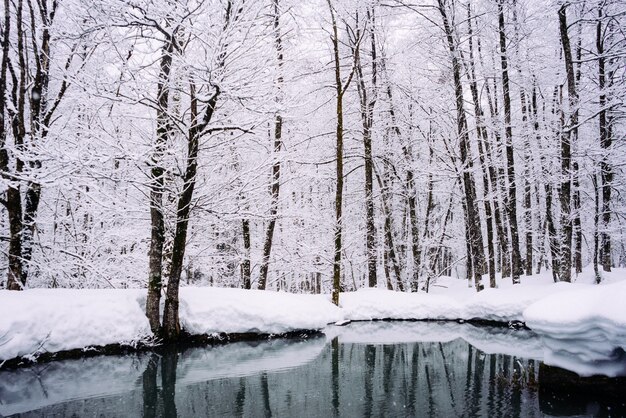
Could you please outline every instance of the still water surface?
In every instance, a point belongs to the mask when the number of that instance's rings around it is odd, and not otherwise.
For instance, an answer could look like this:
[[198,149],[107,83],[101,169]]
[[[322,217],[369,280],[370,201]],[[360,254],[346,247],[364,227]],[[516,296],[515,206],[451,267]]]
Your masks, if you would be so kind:
[[280,340],[234,343],[221,346],[121,356],[108,356],[53,362],[16,370],[0,372],[0,416],[31,417],[207,417],[213,416],[342,417],[381,416],[456,417],[626,416],[626,400],[610,401],[596,397],[555,393],[538,387],[538,380],[540,341],[532,332],[454,324],[397,322],[357,323],[329,329],[326,336],[300,340]]

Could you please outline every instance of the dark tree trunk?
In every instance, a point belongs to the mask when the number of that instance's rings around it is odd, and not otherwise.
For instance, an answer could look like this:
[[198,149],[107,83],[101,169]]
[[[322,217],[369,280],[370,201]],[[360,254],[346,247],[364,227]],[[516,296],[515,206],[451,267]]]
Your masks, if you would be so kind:
[[192,83],[190,87],[191,107],[191,124],[188,135],[188,148],[186,164],[186,169],[183,180],[183,189],[178,201],[176,220],[176,228],[172,256],[172,260],[167,289],[163,322],[163,337],[167,340],[176,340],[180,334],[179,311],[179,286],[183,265],[185,251],[190,210],[195,186],[198,163],[199,141],[201,135],[212,118],[214,113],[220,91],[215,85],[215,92],[208,102],[201,120],[198,111],[198,102],[195,92],[195,88]]
[[411,232],[411,249],[413,261],[413,273],[411,281],[411,292],[417,292],[419,288],[419,277],[421,261],[421,255],[419,239],[419,232],[418,227],[416,194],[413,175],[413,171],[409,170],[407,173],[407,187],[409,194],[408,199],[409,213],[409,217]]
[[548,238],[551,256],[552,272],[554,281],[557,282],[560,274],[560,251],[557,232],[554,223],[552,212],[552,205],[553,195],[552,186],[548,184],[545,185],[546,201],[546,221],[548,234]]
[[[20,176],[24,167],[23,161],[17,155],[15,166],[15,176],[11,176],[8,165],[8,151],[5,136],[2,153],[7,165],[4,176],[10,181],[6,194],[6,204],[9,220],[9,260],[7,284],[7,290],[22,290],[26,284],[25,275],[26,267],[23,262],[22,252],[23,248],[23,239],[22,235],[24,230],[22,201],[21,197]],[[25,123],[26,69],[23,26],[23,0],[18,0],[16,7],[17,48],[19,71],[19,81],[13,75],[13,108],[18,111],[7,109],[11,117],[11,123],[14,140],[15,149],[24,152]],[[10,12],[7,7],[4,14],[9,21],[5,29],[7,34],[3,41],[3,61],[8,59],[10,36],[9,28],[10,20]],[[8,95],[3,89],[2,93],[4,101]],[[2,82],[6,83],[6,72]]]
[[459,141],[462,171],[461,175],[465,197],[467,203],[465,213],[465,223],[468,230],[467,238],[471,252],[468,256],[472,257],[475,284],[477,291],[482,290],[481,277],[484,270],[485,261],[479,213],[476,206],[476,194],[474,180],[471,173],[472,167],[466,117],[464,107],[463,89],[461,79],[461,62],[454,38],[453,27],[449,20],[445,0],[438,0],[438,6],[443,21],[444,31],[446,35],[453,70],[457,117],[457,130]]
[[561,136],[561,167],[562,181],[560,191],[562,233],[561,240],[561,268],[560,281],[571,282],[572,250],[572,221],[571,217],[572,213],[571,202],[571,150],[572,144],[576,142],[578,118],[577,115],[578,99],[575,82],[575,74],[574,70],[567,22],[566,9],[567,5],[562,5],[558,11],[560,34],[567,77],[569,105],[569,111],[570,115],[568,125],[563,127],[563,132]]
[[342,211],[343,189],[343,129],[343,97],[344,93],[352,79],[354,72],[353,70],[344,85],[341,78],[341,65],[339,51],[339,42],[337,24],[334,10],[331,0],[327,0],[331,17],[332,25],[332,34],[331,38],[333,46],[333,55],[335,70],[336,114],[336,173],[335,208],[334,249],[333,275],[332,301],[335,305],[339,305],[339,294],[341,290],[341,270],[342,248]]
[[[2,202],[7,210],[9,218],[9,242],[7,290],[22,290],[24,283],[22,281],[21,237],[22,223],[22,210],[19,184],[14,181],[8,185],[6,193],[6,200]],[[6,82],[9,57],[11,12],[9,11],[10,4],[9,0],[4,0],[5,15],[4,28],[2,36],[2,58],[0,70],[0,168],[4,180],[9,181],[13,180],[9,174],[9,156],[7,144],[7,134],[5,122],[6,101],[9,95],[5,93],[7,87]]]
[[[269,265],[278,210],[278,202],[280,190],[280,173],[281,165],[279,156],[282,146],[282,134],[283,118],[277,110],[274,123],[274,145],[273,150],[275,157],[272,168],[270,217],[266,231],[263,249],[263,256],[260,268],[258,289],[264,290],[266,287]],[[278,90],[276,98],[277,104],[280,104],[282,97],[281,92],[284,80],[282,75],[283,61],[283,51],[279,17],[280,17],[279,0],[273,0],[274,10],[274,31],[275,39],[274,41],[277,57],[279,75],[277,79],[277,88]]]
[[476,80],[476,76],[473,46],[473,32],[471,23],[472,19],[470,5],[467,6],[468,18],[469,63],[470,89],[474,106],[474,110],[478,139],[478,145],[479,159],[483,175],[483,204],[485,212],[486,222],[487,244],[487,262],[489,278],[489,284],[491,288],[496,288],[495,247],[495,240],[493,228],[493,218],[491,202],[493,197],[489,180],[489,166],[485,150],[489,147],[488,140],[488,134],[484,122],[484,114],[480,102]]
[[592,262],[593,264],[595,281],[598,285],[601,281],[601,277],[598,266],[599,244],[599,230],[600,208],[600,191],[598,186],[597,175],[594,173],[592,176],[592,180],[594,191],[594,237],[593,258]]
[[582,228],[580,214],[580,206],[581,208],[580,197],[579,168],[578,162],[574,161],[572,165],[573,173],[573,186],[574,190],[572,198],[572,206],[575,213],[573,221],[573,230],[575,237],[575,244],[573,260],[576,274],[582,273]]
[[602,20],[603,18],[603,9],[601,4],[598,9],[598,20],[596,30],[596,43],[598,58],[598,86],[600,91],[599,102],[600,111],[598,116],[599,118],[599,125],[600,145],[603,151],[603,155],[600,164],[600,185],[602,197],[602,209],[601,211],[602,225],[600,237],[600,261],[604,271],[611,272],[611,238],[609,232],[611,217],[611,191],[613,177],[612,168],[608,160],[612,143],[611,131],[608,122],[606,106],[607,102],[606,85],[607,84],[606,63]]
[[[35,75],[30,96],[31,131],[31,146],[47,135],[50,115],[43,115],[47,110],[47,98],[49,82],[50,62],[50,33],[49,29],[53,22],[56,11],[57,4],[53,2],[51,11],[46,2],[41,2],[40,15],[42,21],[41,42],[38,48],[40,54],[35,57]],[[22,238],[23,282],[26,283],[30,264],[32,257],[32,253],[37,214],[41,195],[41,184],[35,180],[29,180],[24,200],[24,213]],[[29,161],[30,169],[41,169],[42,163],[37,157]],[[35,29],[31,28],[33,38],[37,37]],[[60,97],[64,94],[63,89]]]
[[389,290],[393,290],[393,288],[388,269],[388,264],[390,263],[394,273],[396,281],[397,290],[404,291],[404,285],[402,278],[400,264],[396,253],[394,241],[393,226],[391,210],[388,198],[388,187],[384,182],[380,175],[376,172],[376,177],[382,192],[381,196],[384,220],[384,231],[387,250],[387,258],[385,261],[387,272],[387,286]]
[[[364,150],[365,198],[366,232],[366,253],[368,269],[368,287],[375,287],[377,284],[377,263],[376,232],[374,216],[373,185],[372,134],[374,107],[376,100],[376,88],[377,76],[375,35],[374,27],[371,28],[372,60],[372,97],[368,99],[368,92],[365,83],[358,46],[353,46],[353,52],[355,60],[355,67],[357,78],[357,86],[360,102],[360,109],[362,124],[362,130]],[[368,19],[373,26],[374,20],[373,12],[368,10]],[[360,33],[357,29],[357,39]],[[356,43],[358,39],[353,40]]]
[[171,128],[169,118],[169,87],[172,58],[176,40],[174,35],[164,44],[161,58],[159,78],[157,90],[157,133],[155,146],[151,157],[150,186],[150,202],[151,236],[149,252],[149,267],[148,290],[146,305],[146,313],[152,330],[155,334],[160,332],[160,302],[162,285],[163,263],[163,250],[165,239],[165,227],[163,210],[164,176],[165,172],[162,164],[162,160],[169,138]]
[[525,264],[525,274],[530,277],[533,273],[533,229],[532,218],[533,218],[531,186],[531,148],[528,129],[528,115],[530,112],[527,105],[526,95],[524,89],[520,87],[520,96],[522,115],[522,128],[524,131],[524,146],[525,150],[524,161],[524,198],[523,203],[524,211],[525,249],[526,253]]
[[516,185],[514,162],[513,137],[511,119],[511,106],[506,39],[504,24],[503,0],[499,0],[498,5],[499,39],[502,74],[502,82],[505,128],[505,144],[507,169],[508,187],[507,212],[511,234],[511,259],[512,279],[514,285],[520,283],[520,275],[522,270],[517,219],[517,208]]
[[251,289],[251,263],[250,259],[251,247],[250,224],[249,219],[242,219],[242,229],[243,247],[244,251],[243,258],[241,262],[241,273],[243,285],[244,289]]

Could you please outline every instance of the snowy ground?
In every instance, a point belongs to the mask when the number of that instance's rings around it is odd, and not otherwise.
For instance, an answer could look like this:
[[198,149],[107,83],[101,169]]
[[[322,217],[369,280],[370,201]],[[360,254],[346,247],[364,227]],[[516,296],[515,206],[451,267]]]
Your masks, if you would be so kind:
[[[626,306],[623,302],[626,294],[626,269],[603,275],[604,281],[601,286],[593,285],[593,273],[589,268],[573,284],[562,283],[554,284],[549,274],[522,278],[522,284],[514,287],[509,279],[498,279],[498,288],[476,293],[465,281],[451,278],[441,278],[431,288],[431,293],[405,293],[376,289],[367,289],[340,294],[340,307],[332,306],[328,295],[307,295],[233,289],[185,287],[181,289],[180,317],[183,328],[192,334],[237,333],[258,333],[277,334],[300,329],[322,329],[331,323],[350,320],[403,319],[523,321],[544,339],[544,359],[547,363],[566,367],[583,375],[599,372],[609,375],[626,374]],[[0,291],[0,362],[17,357],[35,357],[42,353],[121,343],[131,345],[150,340],[152,336],[144,314],[145,290],[100,290],[34,289],[21,292]]]

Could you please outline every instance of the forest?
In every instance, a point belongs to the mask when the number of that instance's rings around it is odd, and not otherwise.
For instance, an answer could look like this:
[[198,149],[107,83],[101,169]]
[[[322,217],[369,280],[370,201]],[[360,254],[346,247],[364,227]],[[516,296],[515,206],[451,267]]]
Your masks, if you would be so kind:
[[555,282],[570,282],[590,267],[598,284],[612,268],[626,267],[624,184],[626,93],[626,4],[620,0],[367,0],[259,0],[2,0],[0,83],[0,250],[0,288],[19,291],[28,288],[144,288],[147,293],[145,308],[152,330],[172,339],[179,335],[179,288],[190,285],[329,294],[338,305],[340,293],[374,286],[402,292],[427,292],[441,278],[450,276],[469,281],[476,291],[547,272]]

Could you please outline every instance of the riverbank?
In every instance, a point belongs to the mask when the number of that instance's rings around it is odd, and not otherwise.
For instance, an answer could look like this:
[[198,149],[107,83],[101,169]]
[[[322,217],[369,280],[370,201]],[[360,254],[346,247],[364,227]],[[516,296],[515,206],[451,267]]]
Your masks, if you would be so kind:
[[[575,364],[583,361],[584,365],[574,370],[581,374],[593,374],[599,369],[593,365],[603,361],[602,372],[611,375],[626,373],[621,362],[614,363],[626,348],[626,307],[620,302],[626,294],[626,271],[617,271],[606,276],[603,285],[592,284],[593,276],[586,272],[574,283],[552,283],[549,276],[522,277],[522,285],[513,286],[509,279],[499,280],[499,288],[476,293],[465,281],[451,278],[442,278],[432,287],[430,293],[406,293],[377,289],[365,289],[340,294],[340,307],[333,306],[328,295],[310,295],[279,292],[201,287],[185,287],[181,289],[180,319],[182,328],[190,339],[212,343],[244,337],[262,339],[302,332],[321,331],[329,324],[353,321],[390,319],[395,320],[477,321],[503,324],[526,323],[548,341],[546,359],[551,364],[560,366],[572,361],[571,356],[561,356],[564,345],[571,345]],[[114,352],[121,350],[138,350],[158,344],[151,332],[145,314],[145,289],[107,290],[49,289],[32,289],[21,292],[0,291],[0,362],[4,366],[55,358],[56,353],[70,353],[74,356],[91,352]]]

